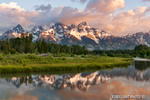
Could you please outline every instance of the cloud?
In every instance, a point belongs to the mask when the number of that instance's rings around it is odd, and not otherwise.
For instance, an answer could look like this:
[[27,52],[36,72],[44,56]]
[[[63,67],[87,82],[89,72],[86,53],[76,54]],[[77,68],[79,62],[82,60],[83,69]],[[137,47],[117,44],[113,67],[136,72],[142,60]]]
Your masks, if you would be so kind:
[[90,12],[84,12],[83,10],[75,8],[70,7],[66,7],[60,6],[55,8],[53,8],[50,12],[46,13],[48,12],[39,12],[39,15],[37,16],[31,17],[30,20],[34,23],[36,24],[34,25],[50,25],[50,23],[53,23],[60,22],[64,24],[76,24],[76,25],[84,21],[89,22],[90,22],[98,18],[100,18],[98,14],[93,14],[93,13],[89,11]]
[[113,35],[120,35],[118,36],[125,35],[131,33],[139,32],[144,31],[142,32],[150,31],[150,25],[149,27],[150,21],[150,16],[147,16],[148,11],[149,13],[149,8],[145,7],[138,7],[135,9],[126,11],[122,11],[116,14],[106,16],[102,19],[98,19],[98,20],[91,23],[94,27],[100,26],[99,27],[99,28],[105,30]]
[[6,10],[11,9],[15,9],[20,11],[24,11],[24,9],[19,6],[18,6],[16,2],[11,2],[8,4],[4,3],[0,4],[1,9],[8,9]]
[[34,6],[34,9],[37,11],[44,11],[49,12],[51,9],[52,8],[50,4],[46,5],[48,6],[42,5],[38,5]]
[[74,24],[78,24],[83,21],[85,21],[89,22],[96,19],[93,18],[97,18],[100,17],[96,15],[91,12],[84,12],[83,10],[70,7],[64,7],[60,10],[62,11],[57,15],[55,16],[55,20],[59,22],[61,22],[65,24],[70,24],[70,23]]
[[73,2],[78,2],[84,4],[89,0],[70,0]]
[[150,0],[141,0],[144,2],[150,2]]
[[16,26],[17,24],[21,24],[26,29],[30,29],[34,26],[41,25],[45,25],[49,26],[51,23],[60,22],[66,24],[78,24],[81,22],[85,21],[89,23],[92,27],[98,28],[102,30],[104,30],[113,35],[119,35],[119,36],[127,34],[132,33],[143,31],[149,31],[150,29],[150,17],[149,15],[150,7],[140,7],[138,6],[137,8],[126,11],[121,10],[116,12],[117,9],[123,9],[125,5],[123,0],[89,0],[89,1],[85,10],[70,7],[62,6],[52,8],[51,5],[39,5],[35,7],[35,11],[26,11],[15,3],[12,2],[8,4],[2,3],[4,4],[0,4],[0,29],[0,33],[2,33],[6,31],[12,27]]
[[138,13],[142,13],[142,14],[146,12],[147,8],[148,7],[139,7],[138,5],[137,10]]
[[108,13],[112,13],[116,10],[119,9],[123,9],[125,7],[125,3],[124,0],[89,0],[89,1],[86,8],[88,10],[92,10],[97,12]]
[[[17,5],[17,3],[12,2],[8,4],[7,5],[6,3],[0,4],[0,10],[1,8],[0,13],[0,33],[4,32],[8,30],[9,28],[14,26],[20,23],[21,24],[25,26],[29,26],[27,25],[32,24],[32,21],[31,20],[27,20],[30,18],[34,16],[36,16],[40,13],[33,11],[34,12],[29,11],[25,11],[24,9]],[[6,30],[4,31],[4,29],[8,29]]]

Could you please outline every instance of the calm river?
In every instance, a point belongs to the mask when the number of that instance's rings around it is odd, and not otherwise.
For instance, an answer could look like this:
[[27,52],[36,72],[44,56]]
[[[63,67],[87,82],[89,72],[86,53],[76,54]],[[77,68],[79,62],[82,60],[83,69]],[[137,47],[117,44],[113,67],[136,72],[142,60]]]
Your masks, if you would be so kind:
[[150,100],[150,62],[144,61],[133,61],[132,65],[128,66],[128,68],[115,68],[111,70],[105,70],[93,72],[88,72],[72,74],[61,74],[63,75],[57,74],[39,75],[37,74],[25,76],[21,76],[21,75],[17,77],[13,76],[1,75],[0,82],[0,100]]

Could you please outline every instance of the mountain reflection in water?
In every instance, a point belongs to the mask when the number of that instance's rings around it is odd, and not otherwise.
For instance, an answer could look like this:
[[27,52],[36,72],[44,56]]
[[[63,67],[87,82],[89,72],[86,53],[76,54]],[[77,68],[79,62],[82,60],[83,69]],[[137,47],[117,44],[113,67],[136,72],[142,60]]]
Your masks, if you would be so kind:
[[106,70],[94,72],[90,72],[75,74],[53,75],[35,75],[23,77],[13,77],[9,79],[7,78],[1,78],[0,81],[0,100],[18,100],[18,98],[20,98],[19,100],[124,100],[122,99],[113,99],[112,96],[115,95],[143,95],[147,97],[142,100],[149,100],[150,98],[150,67],[149,69],[150,62],[140,62],[134,61],[132,65],[127,68],[116,68],[112,70]]

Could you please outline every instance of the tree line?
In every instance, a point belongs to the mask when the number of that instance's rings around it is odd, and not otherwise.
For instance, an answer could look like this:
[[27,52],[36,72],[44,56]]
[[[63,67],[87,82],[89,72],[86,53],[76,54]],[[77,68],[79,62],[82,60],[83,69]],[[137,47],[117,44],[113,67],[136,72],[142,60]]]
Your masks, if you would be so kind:
[[6,54],[7,54],[11,53],[9,54],[22,53],[50,53],[57,54],[61,53],[74,54],[78,54],[76,55],[83,54],[87,54],[88,52],[88,50],[86,50],[85,46],[81,46],[77,45],[68,46],[65,44],[63,45],[59,44],[49,43],[45,42],[44,38],[43,40],[39,40],[35,42],[32,42],[33,37],[32,34],[29,34],[29,36],[21,36],[21,38],[13,38],[5,40],[1,40],[0,43],[0,51]]
[[140,44],[142,45],[138,45],[132,50],[129,49],[125,50],[95,50],[94,49],[93,54],[96,54],[97,56],[97,54],[105,56],[116,57],[139,57],[146,58],[150,58],[150,47],[146,45],[144,45]]

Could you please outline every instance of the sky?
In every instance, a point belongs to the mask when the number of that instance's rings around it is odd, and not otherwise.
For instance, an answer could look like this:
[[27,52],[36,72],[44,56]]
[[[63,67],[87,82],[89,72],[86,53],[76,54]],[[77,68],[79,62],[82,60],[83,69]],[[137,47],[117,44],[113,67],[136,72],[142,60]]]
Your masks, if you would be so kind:
[[122,36],[130,33],[141,32],[146,32],[150,31],[150,0],[24,0],[26,1],[20,0],[0,0],[0,35],[9,29],[10,29],[18,24],[21,24],[24,28],[24,29],[28,31],[34,26],[39,26],[37,25],[45,26],[49,26],[53,23],[60,22],[64,24],[76,24],[76,25],[84,21],[86,21],[91,27],[98,28],[102,30],[104,30],[112,35],[118,36]]

